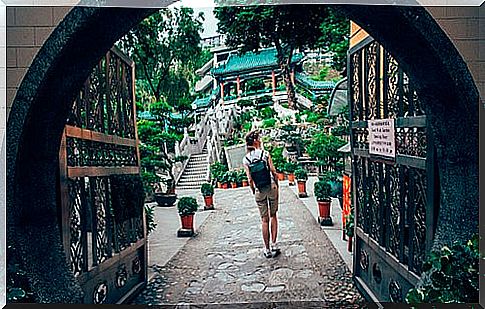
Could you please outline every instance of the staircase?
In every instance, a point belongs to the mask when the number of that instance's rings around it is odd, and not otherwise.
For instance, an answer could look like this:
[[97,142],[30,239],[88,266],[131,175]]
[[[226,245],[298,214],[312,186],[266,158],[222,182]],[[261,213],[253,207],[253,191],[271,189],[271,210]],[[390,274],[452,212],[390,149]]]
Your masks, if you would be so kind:
[[201,153],[197,154],[193,154],[190,158],[183,172],[181,177],[178,182],[176,188],[180,190],[195,189],[200,189],[201,185],[206,182],[206,178],[208,169],[207,160],[208,153],[207,150],[207,146],[205,145]]

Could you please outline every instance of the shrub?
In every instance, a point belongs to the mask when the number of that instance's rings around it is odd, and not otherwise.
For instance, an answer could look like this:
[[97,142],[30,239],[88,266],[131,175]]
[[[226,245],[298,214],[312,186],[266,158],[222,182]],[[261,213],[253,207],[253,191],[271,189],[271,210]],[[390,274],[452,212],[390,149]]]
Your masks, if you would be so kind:
[[272,118],[268,119],[264,119],[263,122],[262,127],[265,128],[272,128],[274,127],[276,123],[276,119]]
[[326,181],[316,181],[314,185],[314,193],[317,200],[318,201],[330,201],[331,199],[331,184]]
[[145,217],[147,229],[147,235],[148,235],[153,231],[154,231],[157,226],[154,219],[154,206],[150,206],[147,204],[145,204]]
[[264,107],[266,108],[261,109],[259,113],[260,118],[265,119],[273,118],[275,116],[275,112],[273,108],[269,107]]
[[347,217],[346,215],[345,228],[345,232],[348,237],[353,237],[354,235],[354,215],[352,211]]
[[218,180],[216,181],[222,182],[221,179],[223,175],[227,170],[227,167],[223,164],[220,162],[215,162],[210,166],[210,170],[211,176],[212,178]]
[[243,131],[247,132],[251,131],[252,127],[252,123],[251,122],[247,122],[243,124]]
[[198,208],[198,205],[196,199],[192,197],[182,197],[179,201],[177,205],[178,212],[180,216],[184,216],[191,215],[195,214]]
[[449,303],[453,302],[462,303],[478,303],[479,297],[479,261],[480,257],[479,246],[479,237],[476,235],[464,244],[454,243],[452,247],[444,246],[439,250],[432,251],[422,268],[422,284],[410,290],[406,297],[406,302],[410,304],[421,303]]
[[284,169],[284,165],[286,162],[285,158],[283,156],[283,152],[284,148],[282,147],[275,147],[270,150],[271,159],[277,171],[281,171]]
[[238,101],[237,104],[242,107],[250,107],[254,106],[254,102],[250,100],[246,99],[242,99]]
[[284,169],[287,173],[291,174],[294,173],[297,168],[298,168],[298,164],[294,162],[288,162],[284,165]]
[[244,181],[248,181],[247,175],[246,174],[246,170],[245,172],[244,168],[242,168],[238,170],[237,175],[238,183],[242,183]]
[[201,192],[203,196],[212,196],[214,193],[214,189],[212,185],[208,183],[203,183],[201,187]]
[[295,175],[296,179],[302,181],[306,181],[308,178],[308,173],[305,169],[301,168],[299,168],[295,170]]

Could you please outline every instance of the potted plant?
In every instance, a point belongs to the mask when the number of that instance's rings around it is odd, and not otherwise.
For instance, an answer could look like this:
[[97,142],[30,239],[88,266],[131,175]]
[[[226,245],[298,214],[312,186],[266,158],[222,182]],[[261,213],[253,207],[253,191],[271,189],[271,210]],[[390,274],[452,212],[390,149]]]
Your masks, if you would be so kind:
[[297,168],[294,173],[297,180],[298,186],[298,195],[300,198],[305,197],[309,196],[308,195],[306,191],[306,182],[308,178],[308,174],[306,170],[302,168]]
[[243,169],[241,169],[240,176],[241,183],[242,187],[246,187],[249,186],[248,179],[247,174],[246,176],[246,171]]
[[229,175],[230,172],[228,171],[226,172],[225,172],[220,176],[220,180],[222,189],[228,189]]
[[201,187],[201,192],[204,198],[205,204],[204,210],[210,210],[214,209],[213,198],[214,191],[214,187],[211,184],[207,183],[203,183]]
[[227,167],[223,164],[220,162],[214,162],[210,167],[210,171],[212,179],[213,179],[217,182],[217,186],[218,188],[222,188],[222,183],[223,183],[222,179],[223,175],[227,170]]
[[353,243],[354,229],[354,215],[352,211],[347,217],[346,215],[345,226],[345,231],[346,235],[348,238],[348,248],[347,248],[349,252],[352,252]]
[[297,167],[297,163],[293,162],[289,162],[285,164],[284,168],[287,174],[288,174],[288,179],[290,187],[295,185],[295,177],[294,173],[298,166]]
[[318,205],[319,211],[319,215],[318,220],[321,225],[333,225],[332,220],[330,215],[331,197],[331,185],[325,180],[320,180],[314,183],[314,192]]
[[177,205],[178,212],[180,216],[182,225],[177,234],[178,237],[189,237],[194,235],[193,219],[194,215],[198,208],[198,205],[196,199],[192,197],[182,197],[179,201]]
[[237,171],[233,170],[229,172],[229,176],[228,181],[230,182],[231,186],[231,188],[237,188],[238,175]]

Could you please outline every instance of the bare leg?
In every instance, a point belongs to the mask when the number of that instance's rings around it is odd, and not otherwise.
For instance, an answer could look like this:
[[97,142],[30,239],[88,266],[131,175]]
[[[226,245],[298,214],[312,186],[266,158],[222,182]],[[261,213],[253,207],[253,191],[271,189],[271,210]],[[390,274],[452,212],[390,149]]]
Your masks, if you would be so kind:
[[273,244],[276,243],[277,238],[278,222],[276,215],[276,214],[270,218],[271,223],[271,239]]
[[267,215],[266,217],[262,217],[262,231],[264,244],[266,249],[270,249],[269,242],[270,237],[269,232],[269,218]]

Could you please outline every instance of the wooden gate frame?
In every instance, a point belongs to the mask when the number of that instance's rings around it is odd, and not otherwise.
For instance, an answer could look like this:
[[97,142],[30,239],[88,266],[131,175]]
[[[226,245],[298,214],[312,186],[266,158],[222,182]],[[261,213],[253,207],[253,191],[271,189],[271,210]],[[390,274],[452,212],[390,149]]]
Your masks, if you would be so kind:
[[[423,258],[431,251],[438,212],[439,190],[434,146],[426,116],[403,117],[404,95],[406,95],[403,82],[405,74],[399,64],[395,62],[398,83],[396,91],[398,98],[395,124],[396,132],[402,128],[418,128],[423,131],[426,144],[424,157],[397,153],[394,163],[388,159],[371,155],[366,147],[367,141],[367,125],[370,95],[373,96],[376,112],[379,116],[374,119],[383,119],[390,118],[388,90],[390,85],[387,72],[392,56],[379,45],[372,37],[368,37],[348,51],[349,101],[351,125],[352,169],[352,201],[355,213],[355,250],[353,264],[353,275],[358,288],[368,299],[381,302],[403,302],[409,288],[414,287],[419,280],[420,266],[413,265],[413,244],[415,221],[410,221],[408,241],[409,253],[411,262],[403,263],[405,246],[405,211],[414,216],[416,210],[413,204],[404,200],[416,197],[413,189],[414,181],[411,186],[411,192],[408,196],[400,186],[399,199],[399,246],[397,254],[392,255],[388,249],[390,245],[389,225],[391,218],[391,200],[392,196],[389,172],[392,167],[402,166],[423,170],[427,181],[425,216],[424,224],[426,228]],[[378,169],[379,179],[385,179],[381,184],[385,189],[378,188],[378,198],[382,207],[378,207],[378,217],[383,218],[377,241],[371,237],[367,226],[361,228],[359,219],[362,215],[368,223],[370,214],[369,209],[372,197],[358,196],[359,176],[363,178],[364,191],[372,192],[369,182],[368,166],[358,172],[356,158],[364,158],[369,161],[380,164]],[[373,44],[378,45],[375,55],[374,72],[369,72],[368,49]],[[409,80],[408,100],[411,112],[414,116],[416,98],[412,86],[412,81]],[[366,78],[371,74],[375,88],[370,92]],[[352,57],[358,57],[359,67],[354,71]],[[359,214],[360,209],[358,203],[363,198],[364,213]],[[399,169],[399,181],[403,182],[405,172]],[[361,104],[356,111],[354,103]],[[360,101],[354,102],[355,94]],[[412,208],[408,209],[405,203],[409,203]],[[381,92],[385,96],[381,99]],[[374,265],[381,266],[374,269]]]
[[[95,75],[96,68],[102,68],[102,62],[105,61],[104,81],[99,81],[100,95],[98,101],[103,130],[123,130],[124,135],[128,130],[128,123],[132,122],[132,137],[124,137],[74,125],[66,125],[62,137],[59,158],[59,187],[61,235],[68,264],[73,268],[71,252],[71,221],[72,217],[69,184],[72,179],[80,179],[83,186],[85,177],[105,177],[101,181],[106,186],[110,185],[109,177],[115,175],[129,175],[140,178],[140,156],[138,135],[136,123],[135,86],[135,63],[114,46],[100,61],[86,82],[76,102],[89,101],[81,95],[84,89],[84,96],[89,90],[90,79]],[[108,257],[103,262],[97,263],[96,240],[97,214],[86,220],[81,219],[80,225],[83,260],[82,264],[83,272],[77,275],[78,281],[84,293],[83,303],[123,303],[146,285],[148,273],[147,268],[147,231],[144,207],[139,218],[129,220],[134,235],[140,231],[133,222],[141,219],[141,231],[136,240],[123,249],[121,243],[117,245],[116,223],[122,224],[123,233],[126,223],[114,222],[108,213],[107,204],[111,196],[107,189],[104,197],[105,228]],[[129,159],[131,164],[119,164],[122,166],[91,166],[84,164],[69,164],[68,153],[68,139],[74,139],[84,144],[78,150],[89,144],[116,147],[132,152]],[[121,82],[113,86],[126,91],[128,96],[121,98],[119,91],[116,95],[118,114],[107,120],[109,129],[104,128],[103,114],[111,105],[110,97],[112,88],[110,70],[110,61],[116,61],[116,82]],[[93,266],[91,270],[89,265],[87,227],[85,223],[92,219],[92,237],[95,241],[91,249]],[[86,206],[88,202],[84,194],[85,188],[81,187],[82,198],[79,215],[87,217]],[[115,118],[119,121],[118,125],[123,125],[115,129],[112,122]],[[118,246],[119,252],[114,252],[114,243]],[[127,79],[131,74],[131,82],[127,83]],[[123,111],[123,103],[129,108]],[[123,118],[131,113],[131,119]],[[75,103],[73,110],[78,107]],[[88,116],[89,111],[84,110]],[[93,186],[89,184],[92,191]]]

